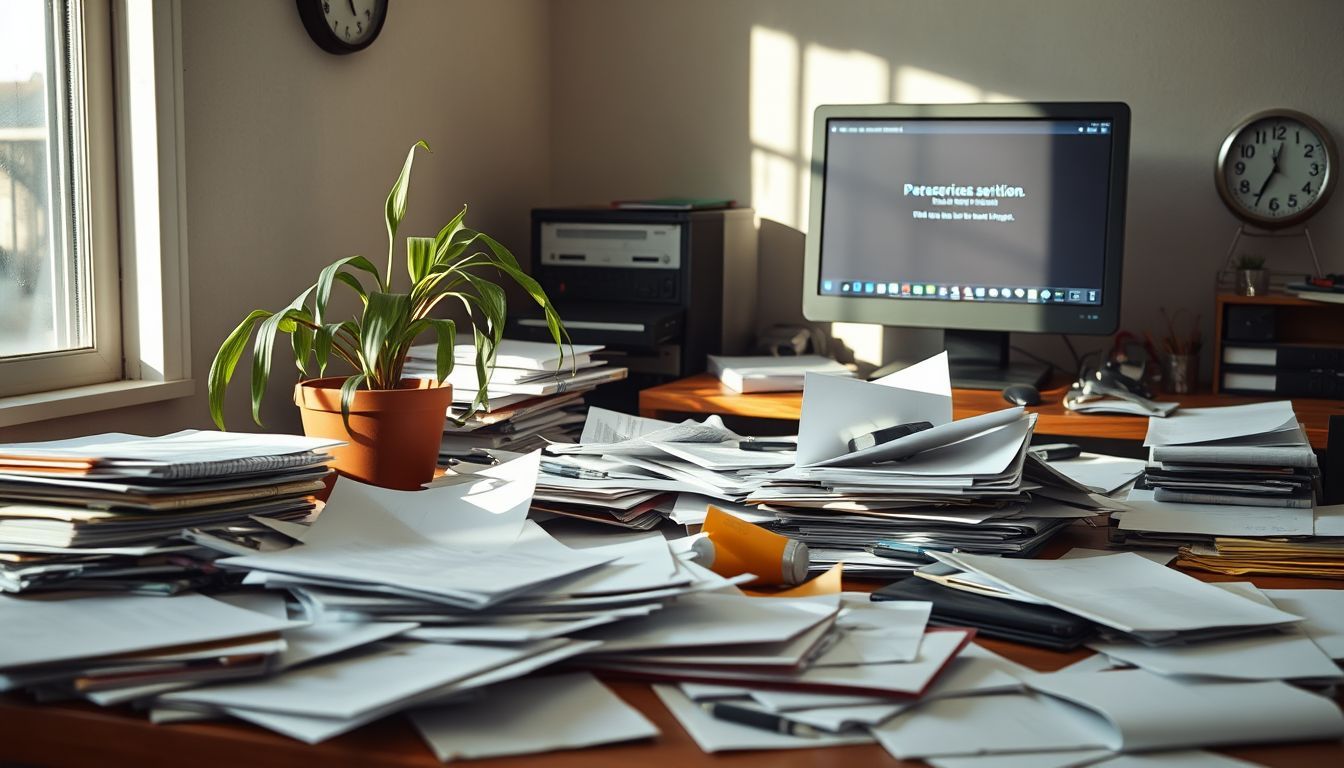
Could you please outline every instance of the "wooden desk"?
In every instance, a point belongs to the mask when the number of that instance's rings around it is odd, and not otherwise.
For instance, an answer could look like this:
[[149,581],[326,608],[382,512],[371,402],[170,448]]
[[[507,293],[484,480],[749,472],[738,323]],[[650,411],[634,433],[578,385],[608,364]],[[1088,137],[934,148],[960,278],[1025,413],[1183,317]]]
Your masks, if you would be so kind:
[[[86,704],[38,705],[16,695],[0,695],[0,765],[83,766],[156,768],[189,764],[198,768],[287,768],[300,765],[359,768],[381,766],[426,768],[440,765],[404,716],[393,716],[313,747],[250,725],[228,722],[157,726],[126,708],[105,709]],[[808,750],[761,751],[712,755],[703,754],[645,683],[609,678],[611,688],[656,724],[662,733],[655,740],[526,757],[462,763],[497,768],[649,768],[709,765],[760,768],[847,768],[874,766],[918,766],[924,763],[894,760],[876,744]],[[1272,768],[1344,766],[1344,742],[1314,742],[1239,748],[1219,751]],[[1084,658],[1090,651],[1054,652],[1002,641],[980,640],[984,646],[1039,671],[1051,671]],[[1053,558],[1075,546],[1105,547],[1104,530],[1078,523],[1051,541],[1043,556]],[[1337,581],[1284,578],[1254,578],[1256,584],[1265,588],[1339,588]],[[879,584],[859,581],[846,587],[870,590]],[[1195,574],[1205,580],[1231,580],[1212,575]]]
[[[666,418],[673,414],[721,415],[788,420],[798,420],[802,397],[798,392],[741,394],[724,386],[712,374],[701,374],[643,390],[638,398],[640,415],[652,418]],[[1029,409],[1039,415],[1035,433],[1063,437],[1144,440],[1148,419],[1136,416],[1074,413],[1065,409],[1062,402],[1067,386],[1057,386],[1042,391],[1042,404]],[[1312,445],[1318,450],[1326,447],[1329,416],[1344,415],[1344,400],[1294,399],[1293,403],[1296,413],[1305,426]],[[954,418],[959,419],[1008,407],[998,391],[956,389],[953,394]],[[1255,398],[1199,393],[1176,398],[1186,407],[1206,407],[1258,402]]]

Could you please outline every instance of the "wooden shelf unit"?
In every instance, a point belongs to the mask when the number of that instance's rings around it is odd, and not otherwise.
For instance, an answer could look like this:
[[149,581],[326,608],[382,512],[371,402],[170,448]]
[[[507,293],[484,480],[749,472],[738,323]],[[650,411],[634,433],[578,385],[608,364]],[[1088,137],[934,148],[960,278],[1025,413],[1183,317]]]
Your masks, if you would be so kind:
[[1266,306],[1275,308],[1275,343],[1288,344],[1325,344],[1344,346],[1344,303],[1313,301],[1286,294],[1274,294],[1250,297],[1233,294],[1219,294],[1216,298],[1212,390],[1216,395],[1222,392],[1222,361],[1225,343],[1227,308],[1231,306]]

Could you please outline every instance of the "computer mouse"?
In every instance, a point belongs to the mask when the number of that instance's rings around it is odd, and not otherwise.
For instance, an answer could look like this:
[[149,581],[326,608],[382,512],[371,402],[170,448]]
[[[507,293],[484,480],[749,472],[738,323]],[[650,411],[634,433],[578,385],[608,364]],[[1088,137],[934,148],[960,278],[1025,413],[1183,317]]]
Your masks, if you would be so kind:
[[1027,384],[1014,384],[1005,388],[1002,393],[1005,400],[1016,405],[1029,406],[1039,405],[1041,401],[1040,393],[1034,386]]

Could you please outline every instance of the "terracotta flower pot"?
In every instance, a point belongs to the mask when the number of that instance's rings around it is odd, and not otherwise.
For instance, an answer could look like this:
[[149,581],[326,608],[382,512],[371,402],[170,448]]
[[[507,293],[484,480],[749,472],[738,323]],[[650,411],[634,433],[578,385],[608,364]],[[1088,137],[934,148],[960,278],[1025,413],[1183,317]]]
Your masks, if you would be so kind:
[[353,398],[347,431],[341,415],[340,392],[344,377],[328,377],[301,382],[296,385],[294,399],[300,409],[305,433],[312,436],[344,440],[349,444],[331,451],[335,459],[332,465],[339,473],[365,483],[401,490],[417,490],[432,478],[436,467],[445,418],[452,403],[452,385],[436,386],[430,380],[404,379],[401,388],[394,390],[357,390]]

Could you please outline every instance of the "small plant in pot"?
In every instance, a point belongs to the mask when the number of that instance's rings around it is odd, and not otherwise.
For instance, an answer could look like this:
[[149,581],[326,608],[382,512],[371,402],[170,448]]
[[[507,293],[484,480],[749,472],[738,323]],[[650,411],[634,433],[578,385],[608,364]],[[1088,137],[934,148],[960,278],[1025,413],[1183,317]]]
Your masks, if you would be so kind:
[[1268,291],[1268,272],[1264,269],[1265,259],[1261,256],[1245,254],[1237,257],[1235,262],[1237,293],[1244,296],[1254,296],[1265,295]]
[[[465,207],[433,237],[407,237],[405,248],[409,284],[403,291],[392,285],[397,230],[406,212],[408,185],[416,148],[430,149],[423,140],[413,145],[387,198],[385,212],[389,245],[386,271],[359,255],[343,258],[323,268],[316,281],[280,311],[254,310],[223,340],[209,372],[209,409],[215,424],[224,430],[223,403],[225,392],[251,336],[255,330],[251,382],[252,419],[260,426],[260,405],[269,381],[274,340],[279,332],[290,336],[296,365],[304,378],[294,389],[306,434],[344,440],[349,445],[333,450],[335,469],[362,482],[414,491],[433,477],[443,426],[452,402],[452,388],[446,381],[453,368],[457,329],[454,321],[429,314],[446,298],[462,303],[466,310],[473,334],[478,391],[467,416],[487,403],[487,384],[506,321],[506,292],[495,280],[503,276],[515,281],[542,309],[552,337],[559,346],[569,338],[557,313],[540,285],[523,271],[512,253],[497,240],[464,225]],[[436,338],[436,380],[403,379],[402,372],[413,343],[421,336]],[[328,302],[337,282],[357,294],[362,311],[348,320],[329,317]],[[355,372],[344,377],[324,377],[328,364],[334,356]]]

